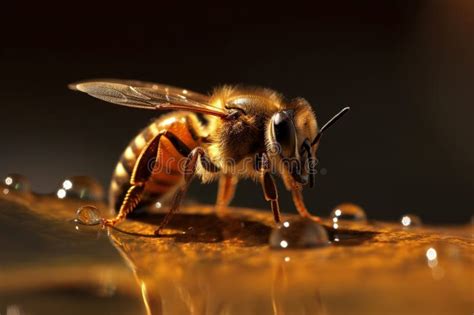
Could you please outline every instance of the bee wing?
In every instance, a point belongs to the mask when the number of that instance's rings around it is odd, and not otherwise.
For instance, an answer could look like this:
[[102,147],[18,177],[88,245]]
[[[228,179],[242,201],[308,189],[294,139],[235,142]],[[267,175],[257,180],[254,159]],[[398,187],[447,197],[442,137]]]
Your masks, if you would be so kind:
[[225,117],[229,114],[226,109],[210,105],[210,97],[202,94],[171,86],[147,82],[112,79],[100,79],[98,80],[84,81],[68,85],[70,89],[80,91],[102,100],[119,105],[148,109],[160,110],[187,110],[221,117]]

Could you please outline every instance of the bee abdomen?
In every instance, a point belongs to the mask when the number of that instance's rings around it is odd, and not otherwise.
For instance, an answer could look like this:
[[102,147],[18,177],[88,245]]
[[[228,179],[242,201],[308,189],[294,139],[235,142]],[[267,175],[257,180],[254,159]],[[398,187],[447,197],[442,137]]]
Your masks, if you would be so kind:
[[132,140],[123,153],[117,165],[113,174],[109,192],[109,206],[117,212],[126,196],[127,191],[131,185],[130,180],[135,166],[139,161],[140,156],[144,150],[149,150],[148,144],[159,135],[159,149],[156,158],[148,161],[142,161],[139,163],[147,163],[147,168],[152,172],[145,183],[145,189],[140,203],[138,207],[146,206],[160,199],[166,195],[174,191],[178,186],[182,184],[183,176],[182,166],[184,165],[183,161],[187,156],[191,150],[198,146],[198,140],[196,137],[196,125],[192,123],[196,121],[192,113],[182,112],[178,113],[172,113],[158,118],[143,130]]

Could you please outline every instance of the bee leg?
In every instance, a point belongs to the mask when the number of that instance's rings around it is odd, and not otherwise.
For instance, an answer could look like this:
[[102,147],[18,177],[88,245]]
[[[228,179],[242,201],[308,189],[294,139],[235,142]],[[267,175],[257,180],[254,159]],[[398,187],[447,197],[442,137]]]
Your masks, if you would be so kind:
[[130,187],[127,192],[122,203],[119,211],[117,215],[112,219],[102,219],[102,226],[113,226],[125,219],[128,214],[133,211],[140,201],[141,199],[144,186],[141,182],[140,184],[135,184]]
[[302,217],[309,219],[316,222],[321,222],[320,218],[309,213],[304,203],[303,198],[301,191],[297,188],[292,188],[292,195],[293,201],[298,212]]
[[267,153],[262,153],[257,156],[256,160],[255,169],[259,171],[261,178],[261,182],[264,194],[265,199],[271,203],[271,207],[274,217],[274,221],[279,224],[281,220],[278,199],[278,193],[275,182],[272,175],[269,173],[270,167],[270,162]]
[[195,175],[198,159],[199,159],[204,169],[211,172],[218,172],[220,169],[216,165],[211,162],[203,148],[197,147],[190,152],[187,159],[185,164],[184,175],[185,183],[178,190],[173,197],[169,211],[159,226],[155,231],[155,235],[159,235],[161,230],[167,225],[172,217],[179,209],[182,200],[191,182]]
[[221,211],[225,209],[229,204],[232,200],[234,196],[238,179],[237,177],[229,174],[224,174],[220,176],[218,186],[218,192],[217,196],[216,205],[217,211]]
[[271,208],[274,216],[274,220],[276,223],[280,223],[281,221],[279,205],[278,200],[278,193],[275,182],[272,176],[268,171],[264,171],[263,173],[262,171],[262,179],[261,179],[263,191],[264,193],[265,199],[271,203]]
[[152,174],[153,169],[150,166],[150,161],[156,158],[161,137],[164,133],[164,132],[157,135],[147,143],[147,145],[138,158],[130,178],[130,186],[123,200],[119,211],[115,218],[111,219],[102,219],[102,226],[113,226],[125,219],[128,214],[132,212],[141,200],[145,184]]

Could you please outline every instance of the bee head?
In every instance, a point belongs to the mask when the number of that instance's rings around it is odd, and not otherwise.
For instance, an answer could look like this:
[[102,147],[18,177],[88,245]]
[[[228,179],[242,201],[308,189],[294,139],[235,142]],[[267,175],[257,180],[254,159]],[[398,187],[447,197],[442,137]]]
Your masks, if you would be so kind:
[[304,185],[308,183],[313,184],[312,173],[316,171],[310,164],[314,164],[316,147],[312,148],[309,140],[316,136],[317,130],[317,126],[316,119],[309,104],[304,99],[297,99],[286,108],[273,114],[268,127],[268,141],[270,144],[270,155],[274,156],[281,172],[287,173],[297,182]]
[[322,133],[338,119],[348,111],[349,107],[343,109],[318,130],[316,118],[308,102],[303,99],[296,99],[285,109],[277,112],[272,115],[268,128],[268,134],[270,146],[270,155],[276,156],[277,159],[284,171],[289,173],[296,182],[304,185],[309,183],[311,188],[314,184],[317,162],[316,153]]

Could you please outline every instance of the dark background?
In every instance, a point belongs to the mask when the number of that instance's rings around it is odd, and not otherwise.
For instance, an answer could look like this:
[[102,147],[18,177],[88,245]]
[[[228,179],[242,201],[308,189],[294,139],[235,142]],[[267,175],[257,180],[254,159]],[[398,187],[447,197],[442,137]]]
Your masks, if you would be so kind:
[[[65,177],[73,175],[91,175],[107,185],[118,156],[133,136],[148,123],[156,113],[110,105],[66,89],[66,85],[74,81],[97,77],[131,78],[166,83],[204,92],[223,83],[240,83],[274,88],[289,97],[303,96],[312,103],[321,124],[343,106],[350,105],[353,111],[323,138],[319,154],[322,168],[328,170],[326,175],[318,175],[316,188],[304,192],[311,212],[327,215],[336,204],[347,201],[361,205],[371,218],[393,220],[408,212],[416,213],[429,223],[467,223],[472,214],[474,159],[473,132],[474,2],[468,0],[398,1],[374,1],[343,1],[300,3],[287,1],[284,6],[234,2],[233,7],[202,1],[197,4],[155,2],[151,5],[137,2],[109,5],[68,2],[61,7],[21,5],[5,8],[1,24],[0,60],[1,74],[1,136],[0,174],[19,172],[29,177],[36,192],[52,192]],[[257,185],[245,181],[239,187],[234,205],[268,208]],[[196,186],[192,191],[193,198],[205,202],[213,202],[215,185]],[[281,190],[281,202],[284,211],[294,211],[289,195]]]

